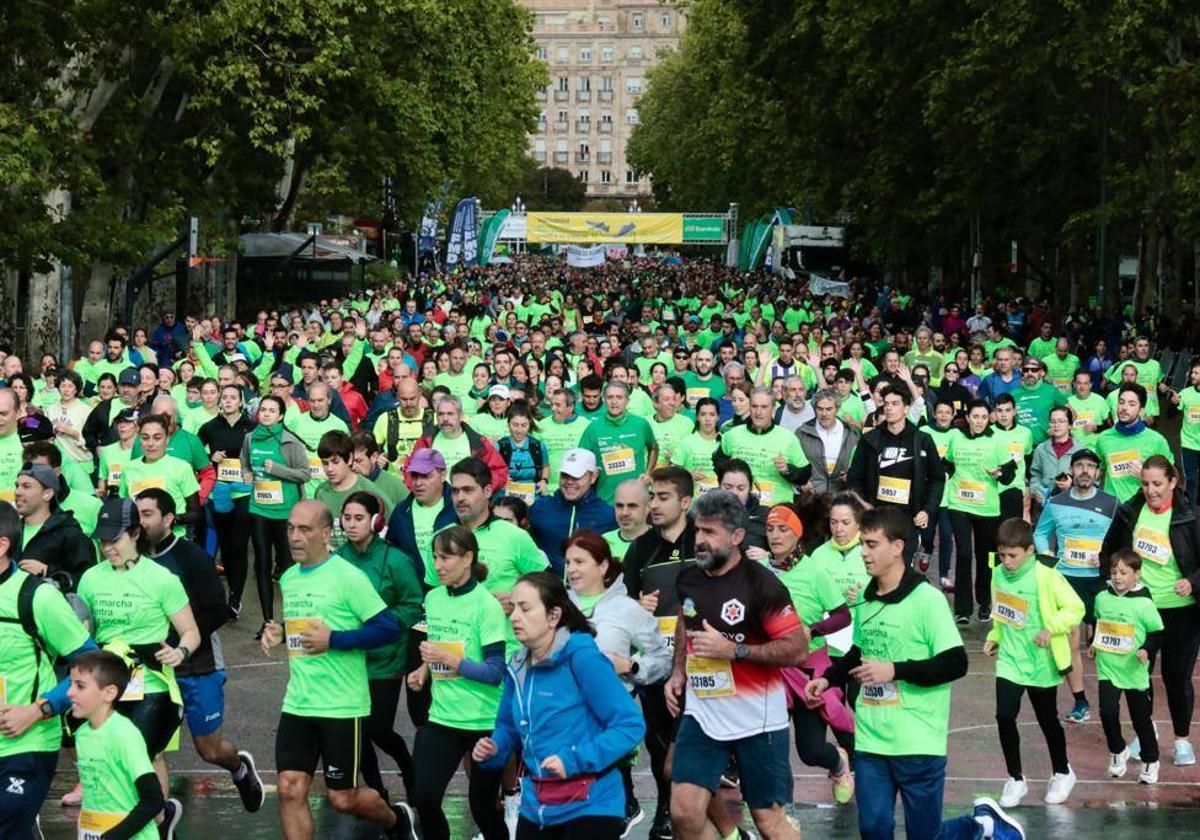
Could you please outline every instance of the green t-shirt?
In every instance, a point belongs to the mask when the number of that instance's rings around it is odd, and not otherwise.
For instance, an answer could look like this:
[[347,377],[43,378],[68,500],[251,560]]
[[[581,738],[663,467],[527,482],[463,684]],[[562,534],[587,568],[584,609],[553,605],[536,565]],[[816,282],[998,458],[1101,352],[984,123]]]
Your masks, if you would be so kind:
[[1144,463],[1151,455],[1161,454],[1174,463],[1174,458],[1169,446],[1161,434],[1147,427],[1134,435],[1123,434],[1115,428],[1110,428],[1099,434],[1096,443],[1096,451],[1101,459],[1105,477],[1103,489],[1124,503],[1141,489],[1140,477],[1132,473],[1132,462],[1138,460]]
[[546,448],[549,456],[549,478],[547,484],[547,490],[550,495],[558,488],[561,462],[566,452],[577,446],[589,421],[575,414],[572,420],[561,423],[550,417],[539,424],[538,434]]
[[471,456],[470,440],[464,430],[456,438],[450,438],[440,431],[433,437],[432,448],[442,454],[448,471],[461,461]]
[[[340,521],[342,507],[349,496],[355,492],[364,491],[378,496],[383,499],[383,495],[378,486],[372,481],[359,474],[350,488],[345,490],[336,490],[329,481],[323,481],[318,487],[314,495],[314,499],[325,504],[333,516],[334,526],[331,534],[330,545],[335,551],[343,546],[346,540]],[[385,519],[390,516],[391,506],[384,498],[385,509],[384,514]]]
[[[788,591],[799,618],[807,628],[847,602],[844,594],[838,589],[834,580],[828,572],[826,565],[809,557],[805,557],[788,570],[780,570],[764,560],[764,565],[772,571]],[[812,638],[809,645],[810,650],[818,650],[826,645],[826,638],[819,636]]]
[[431,506],[427,507],[415,500],[411,508],[414,527],[414,536],[425,573],[425,581],[430,585],[437,585],[437,579],[433,561],[432,540],[436,520],[445,507],[445,497],[441,497]]
[[[121,822],[139,803],[136,780],[154,772],[145,740],[133,722],[121,713],[113,711],[99,728],[93,728],[90,722],[85,722],[76,733],[77,762],[82,788],[82,809],[80,815],[80,837],[98,837]],[[156,824],[151,821],[133,836],[133,840],[154,840],[159,836]]]
[[72,513],[85,536],[90,537],[95,528],[103,502],[95,496],[72,490],[61,502],[61,507]]
[[[488,567],[488,573],[484,586],[490,593],[507,593],[511,591],[518,578],[525,573],[544,570],[548,567],[548,562],[528,532],[503,519],[492,517],[483,526],[473,530],[479,545],[479,561]],[[430,584],[437,584],[435,574]]]
[[437,374],[434,379],[434,386],[445,386],[452,395],[456,396],[465,403],[473,384],[472,366],[468,363],[459,374],[453,374],[448,370]]
[[1052,352],[1041,359],[1046,367],[1046,374],[1045,381],[1062,393],[1071,394],[1071,386],[1074,375],[1080,367],[1080,360],[1075,354],[1068,354],[1065,359],[1060,359],[1056,353]]
[[1039,561],[1031,555],[1015,573],[1011,573],[998,563],[992,572],[993,608],[992,615],[1000,636],[996,664],[996,676],[1019,685],[1038,687],[1049,687],[1058,685],[1061,679],[1050,648],[1036,646],[1034,639],[1044,627],[1040,611],[1038,579],[1036,566]]
[[1048,427],[1050,411],[1054,408],[1067,405],[1067,396],[1045,381],[1032,388],[1028,388],[1023,385],[1019,386],[1011,392],[1016,404],[1017,425],[1027,428],[1032,436],[1032,444],[1034,448],[1048,437]]
[[955,471],[946,484],[945,502],[948,509],[985,517],[996,517],[1000,514],[998,480],[987,472],[998,468],[1012,457],[1005,443],[999,439],[993,426],[993,434],[985,434],[972,438],[960,433],[951,437],[945,459],[955,465]]
[[1089,393],[1088,397],[1082,399],[1074,395],[1068,396],[1068,404],[1074,415],[1072,435],[1081,445],[1094,450],[1100,431],[1088,433],[1086,426],[1090,421],[1097,430],[1110,418],[1111,412],[1107,403],[1104,398],[1094,392]]
[[701,473],[704,477],[696,483],[695,493],[699,494],[718,487],[715,468],[711,456],[721,442],[719,436],[709,441],[698,432],[693,432],[677,443],[670,462],[693,473]]
[[[180,428],[170,437],[166,450],[166,454],[181,460],[190,465],[194,472],[199,472],[210,466],[211,462],[208,452],[197,436],[190,431]],[[139,438],[135,436],[132,454],[133,459],[143,455]]]
[[[450,649],[469,660],[479,662],[483,660],[483,648],[496,643],[506,643],[510,632],[509,622],[498,600],[483,585],[473,585],[467,592],[452,596],[445,586],[439,586],[425,595],[425,609],[428,641]],[[430,664],[432,703],[429,714],[430,721],[453,728],[480,731],[493,729],[502,691],[502,685],[490,685],[469,679],[440,665]]]
[[708,379],[701,379],[694,371],[690,371],[683,377],[686,387],[687,402],[693,409],[699,399],[707,397],[719,399],[725,395],[725,385],[723,380],[713,372]]
[[929,370],[931,384],[935,386],[940,383],[945,360],[942,354],[931,348],[928,353],[923,353],[916,349],[911,350],[903,356],[904,363],[910,371],[918,364],[924,364]]
[[398,474],[382,468],[371,480],[376,486],[377,490],[385,502],[389,511],[395,507],[398,503],[408,496],[409,492],[402,478]]
[[1180,391],[1180,411],[1182,415],[1181,436],[1181,447],[1190,450],[1200,450],[1200,390],[1193,386]]
[[1116,386],[1121,380],[1121,372],[1126,366],[1133,365],[1137,371],[1136,382],[1144,387],[1147,393],[1147,401],[1144,412],[1146,417],[1156,417],[1159,413],[1159,407],[1157,385],[1162,381],[1163,377],[1160,363],[1154,359],[1148,359],[1144,361],[1138,361],[1134,359],[1128,359],[1113,364],[1105,374],[1105,379]]
[[118,441],[101,447],[99,458],[99,478],[106,481],[108,487],[119,487],[121,475],[125,466],[133,457],[133,447],[126,448],[122,446],[122,442]]
[[[191,496],[199,493],[200,488],[193,468],[187,463],[173,456],[164,454],[158,461],[147,463],[144,456],[133,458],[126,463],[122,471],[118,494],[122,498],[134,498],[145,489],[160,488],[170,494],[175,504],[177,520],[187,509],[186,500]],[[186,532],[185,526],[177,524],[172,528],[176,536],[183,536]]]
[[[953,427],[943,430],[931,425],[922,428],[933,439],[939,456],[944,462],[953,440],[964,435],[959,429]],[[945,504],[949,497],[950,483],[948,479],[944,486],[942,503]]]
[[1196,603],[1192,595],[1184,596],[1175,593],[1174,585],[1182,576],[1170,540],[1169,533],[1172,508],[1156,514],[1147,504],[1142,507],[1133,530],[1131,550],[1143,559],[1141,581],[1151,593],[1155,606],[1161,609],[1190,606]]
[[1146,598],[1146,589],[1140,589],[1120,596],[1110,589],[1097,594],[1094,608],[1097,627],[1093,643],[1098,679],[1110,681],[1118,689],[1147,690],[1150,684],[1149,665],[1138,661],[1137,653],[1143,646],[1149,633],[1162,631],[1164,624],[1151,596]]
[[[828,577],[832,580],[837,591],[847,604],[854,605],[861,601],[862,595],[870,579],[866,571],[861,552],[861,543],[857,535],[849,545],[840,546],[831,539],[816,548],[808,561],[824,569]],[[830,640],[829,650],[832,656],[842,656],[846,651],[840,648],[837,638]],[[851,614],[856,621],[857,610],[852,607]]]
[[319,441],[326,432],[337,430],[349,434],[349,429],[343,420],[331,414],[320,420],[313,419],[310,412],[289,411],[285,416],[283,424],[286,429],[291,432],[303,443],[307,450],[310,479],[304,486],[305,496],[312,498],[320,484],[326,479],[318,452]]
[[1032,432],[1018,421],[1012,429],[1004,430],[997,423],[991,426],[995,438],[1005,446],[1011,458],[1017,465],[1015,480],[1004,489],[1023,489],[1026,485],[1026,457],[1032,453],[1033,449]]
[[1006,337],[998,341],[994,342],[990,340],[985,340],[983,345],[985,350],[986,356],[989,362],[993,360],[996,352],[1003,347],[1011,347],[1015,349],[1019,349],[1017,343]]
[[[951,684],[947,683],[929,687],[915,685],[902,679],[863,688],[855,710],[856,750],[888,756],[945,756],[950,712]],[[855,611],[854,640],[864,659],[892,662],[926,660],[963,644],[945,595],[926,582],[920,582],[901,600],[896,602],[864,601]]]
[[677,413],[667,420],[660,423],[653,415],[649,420],[650,424],[659,447],[659,462],[663,464],[673,463],[672,457],[676,448],[682,440],[692,434],[695,425],[693,421]]
[[[43,585],[38,587],[33,598],[32,611],[41,638],[51,651],[51,656],[43,655],[37,665],[33,639],[25,633],[19,622],[18,597],[21,588],[29,574],[16,568],[0,585],[0,628],[0,673],[4,678],[4,702],[15,705],[31,703],[45,696],[58,682],[53,666],[55,658],[77,651],[88,639],[88,634],[69,604],[55,586]],[[14,738],[0,737],[0,757],[36,752],[57,752],[61,745],[61,722],[56,718],[49,721],[37,721],[23,734]]]
[[755,489],[762,505],[768,506],[792,501],[795,494],[791,483],[778,469],[773,460],[781,454],[789,466],[802,468],[810,464],[795,433],[774,424],[765,434],[754,432],[748,424],[734,427],[721,436],[721,450],[729,457],[743,460],[750,466],[755,479]]
[[482,411],[472,417],[468,425],[479,434],[494,444],[509,433],[506,417],[498,417]]
[[[165,567],[143,556],[125,571],[118,571],[106,560],[86,570],[77,586],[77,594],[90,608],[93,618],[93,638],[102,646],[119,642],[128,645],[155,645],[165,641],[171,628],[170,618],[190,603],[180,579]],[[158,670],[145,668],[145,694],[167,692],[169,684]]]
[[1028,357],[1040,359],[1044,359],[1047,356],[1055,354],[1057,342],[1057,338],[1043,339],[1040,336],[1033,339],[1028,347]]
[[13,502],[15,498],[15,485],[17,477],[23,466],[25,458],[24,448],[17,433],[13,432],[9,436],[0,438],[0,501]]
[[860,396],[852,392],[842,399],[838,410],[837,417],[857,429],[861,429],[865,416],[865,406]]
[[332,556],[314,566],[292,565],[280,579],[285,629],[285,644],[288,655],[289,677],[282,710],[297,716],[345,719],[363,717],[371,713],[365,650],[330,650],[317,654],[307,654],[300,645],[300,634],[312,620],[318,619],[334,631],[358,629],[368,620],[387,608],[365,574],[343,558]]
[[606,503],[612,504],[617,486],[624,480],[640,477],[646,472],[649,450],[657,445],[653,431],[649,423],[644,419],[627,412],[617,419],[606,414],[590,422],[581,437],[579,447],[593,451],[601,474],[595,491]]
[[623,560],[632,541],[626,541],[621,535],[619,529],[615,529],[602,535],[609,547],[614,559]]

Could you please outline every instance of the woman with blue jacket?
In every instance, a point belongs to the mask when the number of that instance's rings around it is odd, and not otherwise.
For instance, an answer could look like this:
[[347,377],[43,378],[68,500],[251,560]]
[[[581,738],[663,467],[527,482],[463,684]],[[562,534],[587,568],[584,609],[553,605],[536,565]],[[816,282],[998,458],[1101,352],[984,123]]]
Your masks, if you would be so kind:
[[587,619],[571,601],[562,582],[549,571],[524,574],[512,590],[513,609],[510,618],[515,636],[522,646],[509,662],[493,736],[477,741],[472,756],[484,770],[500,770],[519,746],[529,779],[523,786],[517,840],[553,840],[582,837],[616,840],[624,830],[625,792],[618,764],[644,737],[644,720],[606,655],[597,646]]

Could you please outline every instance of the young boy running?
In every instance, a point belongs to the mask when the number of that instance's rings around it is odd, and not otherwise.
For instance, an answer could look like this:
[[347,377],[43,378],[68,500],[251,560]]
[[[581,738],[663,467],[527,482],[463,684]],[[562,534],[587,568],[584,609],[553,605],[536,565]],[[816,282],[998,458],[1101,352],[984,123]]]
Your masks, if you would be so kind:
[[83,791],[82,808],[79,817],[79,840],[98,840],[102,837],[120,837],[135,840],[156,840],[160,833],[153,820],[164,808],[163,795],[142,735],[127,717],[114,713],[114,705],[128,685],[129,672],[123,660],[114,653],[97,650],[81,654],[72,664],[68,693],[74,717],[86,720],[76,734],[77,759]]
[[1077,780],[1067,760],[1065,735],[1056,711],[1056,693],[1064,672],[1070,669],[1070,630],[1081,622],[1085,611],[1081,600],[1061,574],[1036,560],[1032,527],[1022,519],[1012,518],[1003,521],[997,532],[998,567],[992,579],[994,624],[983,647],[985,655],[996,656],[996,714],[999,736],[1009,776],[999,803],[1004,809],[1018,805],[1029,789],[1023,774],[1017,721],[1022,695],[1027,694],[1047,743],[1053,770],[1044,802],[1058,805],[1067,799]]
[[1139,782],[1149,784],[1157,783],[1159,770],[1159,750],[1152,720],[1153,705],[1150,691],[1149,660],[1158,647],[1164,624],[1148,590],[1141,583],[1142,558],[1128,549],[1113,554],[1108,590],[1096,597],[1097,632],[1089,654],[1095,656],[1098,675],[1101,719],[1110,754],[1109,775],[1115,778],[1124,776],[1131,752],[1122,735],[1119,714],[1120,697],[1124,693],[1134,731],[1139,737],[1141,766]]

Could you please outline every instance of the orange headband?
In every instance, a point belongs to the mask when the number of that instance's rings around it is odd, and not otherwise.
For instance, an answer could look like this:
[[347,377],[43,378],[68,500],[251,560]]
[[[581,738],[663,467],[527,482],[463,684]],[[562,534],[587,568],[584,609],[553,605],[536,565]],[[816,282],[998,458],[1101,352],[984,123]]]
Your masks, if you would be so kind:
[[802,523],[795,511],[788,507],[783,505],[779,505],[771,508],[766,521],[766,525],[784,525],[790,528],[798,538],[803,536],[804,528]]

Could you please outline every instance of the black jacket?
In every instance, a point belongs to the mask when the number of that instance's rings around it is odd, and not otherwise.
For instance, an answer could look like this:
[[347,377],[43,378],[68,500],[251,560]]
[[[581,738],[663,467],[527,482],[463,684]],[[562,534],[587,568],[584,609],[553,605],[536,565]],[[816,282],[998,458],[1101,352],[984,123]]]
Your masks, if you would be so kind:
[[630,597],[636,599],[645,594],[659,592],[658,607],[654,614],[661,616],[677,615],[679,607],[677,581],[680,571],[695,562],[695,528],[693,520],[688,516],[686,525],[677,542],[667,542],[658,527],[652,527],[630,544],[623,560],[624,568],[624,582]]
[[33,559],[47,564],[49,568],[46,576],[54,578],[64,592],[73,592],[82,574],[96,562],[96,551],[92,540],[85,534],[71,512],[57,507],[37,533],[14,556],[13,560]]
[[[1169,529],[1169,537],[1174,557],[1182,577],[1190,581],[1195,592],[1200,595],[1200,565],[1197,561],[1197,552],[1200,548],[1200,521],[1181,490],[1177,486],[1173,499]],[[1146,503],[1144,493],[1138,492],[1119,507],[1103,542],[1100,557],[1100,578],[1105,581],[1109,576],[1112,554],[1119,550],[1132,548],[1133,532],[1140,514]]]
[[[207,674],[225,667],[219,641],[214,633],[229,619],[225,589],[216,571],[213,559],[196,544],[172,535],[155,548],[151,558],[180,578],[188,597],[201,639],[200,645],[174,672],[180,676],[194,676]],[[171,638],[175,641],[175,634],[172,627]]]
[[848,477],[848,487],[869,504],[876,504],[879,479],[879,455],[883,448],[895,440],[907,446],[914,453],[913,476],[908,508],[914,515],[923,509],[933,521],[941,504],[945,482],[945,475],[936,445],[931,436],[907,420],[899,436],[890,435],[884,425],[863,433],[851,462]]

